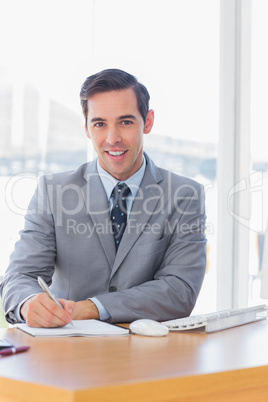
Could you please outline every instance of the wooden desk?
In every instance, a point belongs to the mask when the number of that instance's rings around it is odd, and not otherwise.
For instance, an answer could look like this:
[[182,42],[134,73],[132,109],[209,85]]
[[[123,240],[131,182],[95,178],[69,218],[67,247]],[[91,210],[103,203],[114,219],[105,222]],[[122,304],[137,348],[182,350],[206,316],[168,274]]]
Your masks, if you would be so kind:
[[31,349],[26,353],[0,358],[0,402],[70,402],[107,401],[111,402],[128,401],[132,402],[187,401],[229,401],[268,401],[268,321],[262,321],[208,335],[201,334],[171,333],[166,337],[156,338],[137,336],[105,338],[34,338],[16,329],[1,329],[0,335],[16,345],[30,345]]

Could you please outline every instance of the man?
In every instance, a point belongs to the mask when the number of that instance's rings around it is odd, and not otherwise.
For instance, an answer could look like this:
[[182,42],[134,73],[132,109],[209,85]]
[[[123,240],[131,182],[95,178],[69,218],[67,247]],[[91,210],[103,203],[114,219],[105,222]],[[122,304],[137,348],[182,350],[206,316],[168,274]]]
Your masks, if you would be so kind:
[[[97,159],[80,167],[75,171],[48,175],[41,178],[26,215],[24,229],[12,255],[10,264],[1,286],[1,294],[7,320],[12,323],[24,320],[31,326],[55,327],[65,325],[73,319],[99,319],[114,322],[129,322],[141,318],[149,318],[161,321],[189,315],[194,307],[204,277],[206,262],[205,220],[203,187],[194,181],[156,167],[152,161],[143,151],[143,134],[150,134],[154,121],[154,111],[149,109],[149,95],[147,89],[128,73],[115,69],[109,69],[88,77],[81,89],[80,97],[85,120],[85,130],[97,153]],[[119,182],[128,186],[124,197],[119,201],[125,205],[127,223],[117,224],[120,233],[116,233],[110,217],[115,218],[115,185]],[[36,279],[39,275],[45,280],[61,303],[62,309],[42,291]]]

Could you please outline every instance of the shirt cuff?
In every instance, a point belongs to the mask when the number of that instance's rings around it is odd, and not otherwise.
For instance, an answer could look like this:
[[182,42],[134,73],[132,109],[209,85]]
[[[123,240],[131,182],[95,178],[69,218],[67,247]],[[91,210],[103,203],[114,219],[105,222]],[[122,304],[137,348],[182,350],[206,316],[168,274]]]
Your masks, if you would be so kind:
[[13,313],[14,315],[13,319],[14,321],[14,317],[16,321],[22,323],[22,322],[24,323],[25,322],[20,313],[20,310],[23,303],[27,300],[33,296],[37,295],[35,294],[31,294],[33,295],[28,296],[19,303],[15,308]]
[[110,319],[111,317],[108,311],[96,297],[92,297],[94,298],[89,298],[89,300],[90,300],[95,304],[98,309],[101,321],[106,321]]

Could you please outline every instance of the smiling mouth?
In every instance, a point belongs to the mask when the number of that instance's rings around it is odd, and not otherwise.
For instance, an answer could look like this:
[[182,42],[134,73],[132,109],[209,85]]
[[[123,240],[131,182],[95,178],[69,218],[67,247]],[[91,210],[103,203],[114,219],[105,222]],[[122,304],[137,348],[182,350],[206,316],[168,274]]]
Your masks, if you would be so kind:
[[126,153],[128,151],[107,151],[107,153],[113,156],[120,156]]

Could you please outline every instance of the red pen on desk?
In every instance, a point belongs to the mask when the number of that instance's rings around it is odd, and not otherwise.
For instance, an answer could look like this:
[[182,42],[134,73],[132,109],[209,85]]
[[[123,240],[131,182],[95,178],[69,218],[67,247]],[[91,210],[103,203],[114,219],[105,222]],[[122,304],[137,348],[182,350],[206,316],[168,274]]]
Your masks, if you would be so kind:
[[19,353],[26,351],[31,347],[27,346],[23,346],[21,347],[13,347],[7,348],[0,350],[0,356],[5,355],[7,355]]

